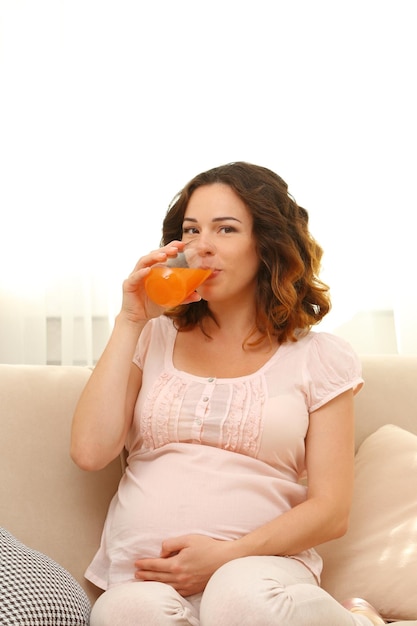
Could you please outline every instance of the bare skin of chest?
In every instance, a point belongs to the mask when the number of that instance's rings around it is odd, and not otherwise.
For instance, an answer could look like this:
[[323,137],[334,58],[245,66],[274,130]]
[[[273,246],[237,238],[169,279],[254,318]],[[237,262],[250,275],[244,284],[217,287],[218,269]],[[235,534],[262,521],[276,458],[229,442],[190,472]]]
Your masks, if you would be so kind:
[[176,368],[197,376],[223,378],[231,378],[249,375],[260,369],[271,357],[277,349],[277,345],[272,345],[267,341],[259,346],[243,348],[241,338],[226,337],[219,333],[212,338],[201,341],[201,330],[196,330],[178,333],[174,349],[173,360]]

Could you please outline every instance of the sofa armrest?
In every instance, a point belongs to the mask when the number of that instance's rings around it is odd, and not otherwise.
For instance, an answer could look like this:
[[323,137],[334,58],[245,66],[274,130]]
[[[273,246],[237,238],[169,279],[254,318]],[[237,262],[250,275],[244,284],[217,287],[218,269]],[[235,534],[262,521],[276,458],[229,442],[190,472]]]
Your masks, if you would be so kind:
[[84,577],[84,571],[98,547],[107,508],[122,475],[121,459],[116,460],[101,472],[88,473],[79,469],[70,458],[70,434],[73,411],[91,372],[88,368],[72,366],[0,365],[0,415],[1,425],[0,452],[0,471],[1,479],[0,502],[1,524],[25,544],[48,555],[68,570],[82,585],[92,600],[99,593]]

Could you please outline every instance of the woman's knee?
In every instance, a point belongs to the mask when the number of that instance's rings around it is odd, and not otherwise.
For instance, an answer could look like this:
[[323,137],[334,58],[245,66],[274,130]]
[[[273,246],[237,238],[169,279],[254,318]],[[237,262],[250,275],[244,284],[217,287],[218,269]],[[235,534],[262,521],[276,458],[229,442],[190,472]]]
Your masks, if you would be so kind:
[[97,600],[93,606],[90,618],[90,626],[118,626],[124,624],[127,626],[136,623],[132,620],[137,620],[140,613],[140,607],[144,605],[144,600],[136,583],[126,583],[111,588],[103,593]]
[[156,582],[132,582],[113,587],[101,595],[94,605],[91,613],[90,626],[166,626],[170,624],[177,626],[198,626],[197,613],[191,603],[182,597],[170,586]]
[[285,557],[263,556],[252,556],[236,559],[225,564],[217,570],[210,580],[207,587],[212,588],[217,592],[223,589],[226,593],[230,586],[237,587],[242,590],[242,594],[251,596],[253,591],[258,592],[264,589],[275,588],[284,588],[290,585],[303,583],[318,586],[312,573],[299,561]]
[[246,557],[228,563],[219,569],[211,578],[202,597],[200,614],[201,626],[208,626],[222,624],[235,625],[266,626],[279,623],[291,624],[297,601],[296,590],[297,585],[311,587],[312,593],[317,587],[314,577],[302,564],[293,560],[276,557]]
[[363,626],[368,620],[361,616],[356,616],[349,612],[318,585],[314,577],[303,564],[293,559],[280,557],[246,557],[228,563],[219,569],[209,581],[201,601],[200,619],[201,626],[215,626],[226,624],[230,626],[275,626],[280,623],[289,626]]

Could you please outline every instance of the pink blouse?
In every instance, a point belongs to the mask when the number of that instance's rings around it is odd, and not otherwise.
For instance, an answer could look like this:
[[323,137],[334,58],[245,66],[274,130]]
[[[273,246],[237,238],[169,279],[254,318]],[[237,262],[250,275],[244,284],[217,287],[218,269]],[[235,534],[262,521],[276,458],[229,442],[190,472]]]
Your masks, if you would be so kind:
[[[134,561],[140,557],[159,556],[161,543],[166,538],[189,534],[205,534],[218,539],[237,539],[305,500],[307,488],[299,482],[305,471],[305,439],[309,422],[309,414],[348,389],[359,390],[363,383],[360,362],[349,344],[339,337],[326,333],[311,332],[297,341],[282,344],[270,359],[256,373],[236,378],[200,377],[175,369],[172,358],[177,331],[169,318],[162,316],[149,322],[140,337],[133,361],[143,370],[143,382],[136,404],[133,423],[127,439],[128,466],[109,508],[99,549],[85,576],[102,589],[134,579]],[[302,561],[319,580],[322,562],[313,548],[292,557]]]

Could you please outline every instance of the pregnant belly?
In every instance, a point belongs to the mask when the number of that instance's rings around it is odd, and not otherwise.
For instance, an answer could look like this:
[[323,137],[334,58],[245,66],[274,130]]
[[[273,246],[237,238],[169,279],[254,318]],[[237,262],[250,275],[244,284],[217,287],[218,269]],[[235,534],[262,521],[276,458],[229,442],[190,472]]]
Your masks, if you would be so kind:
[[214,538],[227,540],[238,538],[279,515],[305,498],[305,488],[290,481],[265,463],[244,455],[206,446],[187,444],[170,444],[154,451],[135,455],[129,459],[129,466],[111,505],[105,527],[104,545],[114,576],[124,578],[123,570],[127,563],[130,574],[135,558],[159,556],[162,540],[190,533],[208,535]]

